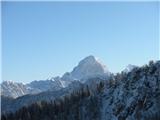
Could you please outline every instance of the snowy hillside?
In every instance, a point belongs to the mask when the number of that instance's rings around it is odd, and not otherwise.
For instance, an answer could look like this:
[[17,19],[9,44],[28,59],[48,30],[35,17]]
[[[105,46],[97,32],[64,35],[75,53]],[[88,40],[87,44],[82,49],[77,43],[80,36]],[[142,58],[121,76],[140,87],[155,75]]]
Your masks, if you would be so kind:
[[130,73],[124,73],[120,75],[115,76],[115,80],[110,82],[110,84],[107,84],[106,88],[105,88],[103,93],[100,95],[102,98],[102,104],[101,113],[102,119],[111,120],[140,120],[156,120],[160,119],[160,115],[159,117],[160,113],[160,108],[159,110],[160,104],[160,61],[154,63],[151,61],[148,66],[146,65],[142,67],[138,68],[135,67]]

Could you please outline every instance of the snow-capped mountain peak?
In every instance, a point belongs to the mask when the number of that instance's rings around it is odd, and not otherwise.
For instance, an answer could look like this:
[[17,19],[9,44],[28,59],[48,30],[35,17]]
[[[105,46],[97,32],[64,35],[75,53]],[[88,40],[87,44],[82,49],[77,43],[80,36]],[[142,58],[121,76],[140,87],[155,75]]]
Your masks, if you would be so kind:
[[88,56],[83,59],[79,62],[79,66],[81,64],[92,63],[96,61],[96,59],[93,55],[89,55],[91,56]]
[[65,80],[79,80],[95,76],[100,76],[105,74],[109,75],[110,74],[108,70],[104,64],[103,65],[101,61],[100,63],[100,60],[95,57],[91,55],[87,57],[80,61],[78,65],[74,68],[72,72],[68,73],[68,72],[63,75],[62,79]]
[[100,66],[98,67],[102,67],[101,68],[104,72],[108,72],[106,65],[104,65],[100,59],[96,57],[95,57],[92,55],[89,56],[80,61],[78,66],[82,65],[86,65],[87,68],[89,65],[89,68],[91,64],[92,65],[98,64]]

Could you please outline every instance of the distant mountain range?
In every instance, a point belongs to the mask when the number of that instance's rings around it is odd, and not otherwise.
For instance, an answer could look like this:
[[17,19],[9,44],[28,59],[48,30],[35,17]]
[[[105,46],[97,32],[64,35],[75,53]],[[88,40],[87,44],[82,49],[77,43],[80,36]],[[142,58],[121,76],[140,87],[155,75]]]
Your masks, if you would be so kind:
[[50,79],[44,80],[32,81],[32,82],[27,84],[19,83],[11,81],[6,81],[2,82],[1,87],[1,95],[9,97],[16,98],[24,95],[31,94],[35,94],[40,93],[46,91],[54,91],[59,90],[66,87],[74,81],[79,81],[83,83],[84,82],[88,79],[92,77],[109,77],[111,73],[108,70],[105,65],[104,65],[97,59],[93,56],[88,56],[79,62],[78,66],[77,66],[70,72],[66,72],[62,77],[56,76],[58,77],[53,77]]

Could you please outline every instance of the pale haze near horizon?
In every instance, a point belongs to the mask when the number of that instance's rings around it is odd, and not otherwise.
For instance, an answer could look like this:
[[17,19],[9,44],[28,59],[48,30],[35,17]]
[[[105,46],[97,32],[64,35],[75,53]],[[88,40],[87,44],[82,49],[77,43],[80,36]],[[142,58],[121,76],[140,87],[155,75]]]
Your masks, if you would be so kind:
[[158,60],[159,54],[159,27],[159,7],[158,2],[2,2],[2,75],[2,80],[11,80],[26,83],[35,80],[43,80],[55,76],[62,75],[66,72],[70,72],[78,63],[81,60],[87,56],[92,55],[101,59],[111,72],[119,72],[125,68],[129,64],[140,65],[147,64],[149,60]]

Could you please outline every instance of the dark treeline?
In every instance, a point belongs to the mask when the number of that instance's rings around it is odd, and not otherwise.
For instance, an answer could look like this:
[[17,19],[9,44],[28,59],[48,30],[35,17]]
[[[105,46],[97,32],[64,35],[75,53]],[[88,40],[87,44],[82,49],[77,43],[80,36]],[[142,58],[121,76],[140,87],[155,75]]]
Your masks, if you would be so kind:
[[98,120],[99,116],[99,107],[100,102],[97,95],[96,96],[96,92],[98,93],[102,91],[105,83],[101,82],[97,85],[96,91],[93,93],[94,92],[90,92],[89,87],[84,87],[77,91],[72,92],[71,94],[50,102],[43,101],[36,103],[33,104],[27,107],[23,107],[14,113],[4,114],[1,116],[1,120],[88,120]]

